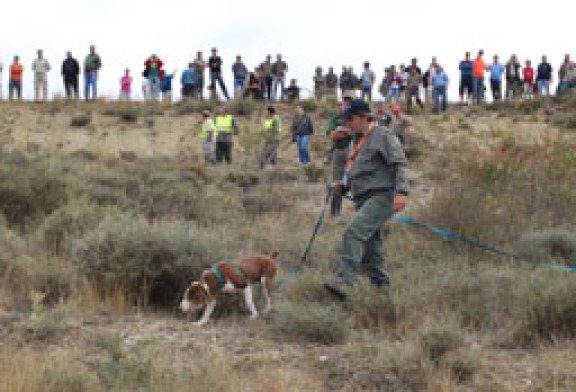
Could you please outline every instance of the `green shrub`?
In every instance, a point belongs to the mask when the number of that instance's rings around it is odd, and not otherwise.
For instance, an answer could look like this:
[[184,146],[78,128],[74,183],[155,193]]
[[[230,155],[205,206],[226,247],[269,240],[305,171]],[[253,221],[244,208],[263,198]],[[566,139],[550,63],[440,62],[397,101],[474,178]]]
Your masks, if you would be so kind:
[[287,191],[276,188],[270,188],[263,190],[253,191],[242,196],[242,205],[246,214],[253,216],[268,213],[278,213],[284,211],[289,207],[291,199],[284,193]]
[[282,297],[295,304],[303,304],[316,303],[330,305],[334,303],[334,299],[325,289],[323,285],[325,280],[322,276],[304,272],[295,277],[288,275],[278,279],[285,279],[285,284],[282,285]]
[[213,113],[218,105],[218,103],[213,101],[207,100],[198,100],[186,99],[188,100],[183,100],[173,106],[173,107],[177,115],[185,115],[200,114],[204,110],[208,110]]
[[235,100],[230,102],[227,106],[229,113],[236,116],[250,116],[254,111],[255,107],[255,103],[251,100]]
[[448,353],[442,360],[442,367],[449,369],[455,379],[460,383],[471,381],[474,376],[481,369],[481,363],[478,358],[470,354],[457,352],[458,353]]
[[562,263],[567,262],[576,264],[576,233],[565,230],[557,229],[548,229],[525,234],[519,239],[518,249],[519,253],[525,257],[537,261],[554,261]]
[[298,105],[302,106],[303,109],[307,112],[313,112],[318,108],[318,104],[316,100],[314,99],[304,99],[306,100],[302,100],[298,101]]
[[199,276],[203,268],[209,265],[204,247],[194,229],[180,221],[169,223],[151,224],[142,216],[125,215],[118,217],[107,217],[93,230],[74,242],[72,261],[80,273],[96,283],[103,290],[123,289],[129,297],[133,298],[143,305],[172,306],[176,304],[184,288],[190,281],[193,276]]
[[91,116],[88,114],[80,114],[82,115],[77,115],[73,117],[72,118],[70,124],[73,127],[83,127],[89,125],[91,121]]
[[104,111],[104,115],[113,116],[118,117],[122,121],[128,123],[133,123],[137,121],[141,113],[139,108],[134,106],[115,106],[110,108],[109,108]]
[[93,204],[80,200],[63,206],[46,217],[40,226],[38,227],[37,232],[46,250],[55,255],[60,255],[69,251],[71,243],[71,239],[80,237],[88,231],[92,230],[107,215],[115,215],[119,214],[117,210]]
[[336,344],[344,342],[347,337],[350,330],[350,323],[342,308],[336,305],[329,305],[314,303],[296,303],[285,301],[275,304],[270,315],[269,331],[275,336],[279,336],[290,341],[303,342],[312,342],[324,344]]
[[66,203],[68,196],[68,190],[67,185],[60,175],[38,164],[22,166],[0,166],[0,213],[3,213],[10,225],[18,227],[22,230],[26,229],[29,222],[37,220],[50,213]]

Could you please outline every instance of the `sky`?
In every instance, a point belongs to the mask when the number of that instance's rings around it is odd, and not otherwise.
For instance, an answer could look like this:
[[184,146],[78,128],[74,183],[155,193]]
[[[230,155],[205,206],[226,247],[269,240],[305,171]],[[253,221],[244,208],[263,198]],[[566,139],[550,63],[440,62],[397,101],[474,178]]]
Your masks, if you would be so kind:
[[141,90],[143,61],[154,52],[165,62],[166,71],[183,70],[200,49],[207,58],[211,47],[217,47],[224,62],[224,77],[228,90],[232,89],[231,65],[237,54],[241,54],[248,68],[252,69],[265,59],[266,54],[282,54],[289,67],[288,78],[296,78],[306,97],[313,87],[312,77],[316,66],[334,66],[338,72],[342,65],[352,65],[355,71],[361,71],[363,61],[370,61],[379,83],[385,66],[409,62],[410,58],[417,57],[422,68],[429,65],[432,56],[436,56],[450,77],[449,100],[457,99],[458,64],[467,50],[474,53],[483,48],[488,64],[496,52],[503,63],[515,52],[522,63],[528,58],[536,65],[542,54],[546,54],[556,73],[565,53],[570,53],[575,59],[574,32],[570,31],[572,8],[567,0],[523,1],[485,0],[481,2],[412,0],[360,0],[356,1],[328,0],[306,1],[224,0],[204,2],[185,0],[64,0],[38,1],[23,0],[2,5],[4,18],[0,24],[0,61],[5,66],[2,77],[3,95],[7,97],[8,67],[14,55],[19,55],[24,66],[24,97],[29,100],[33,95],[33,76],[30,68],[38,49],[42,49],[52,68],[49,77],[50,96],[63,94],[63,85],[59,70],[68,49],[81,63],[93,43],[104,63],[99,76],[99,94],[114,99],[118,96],[119,80],[125,68],[130,68],[134,79],[133,89],[137,98]]

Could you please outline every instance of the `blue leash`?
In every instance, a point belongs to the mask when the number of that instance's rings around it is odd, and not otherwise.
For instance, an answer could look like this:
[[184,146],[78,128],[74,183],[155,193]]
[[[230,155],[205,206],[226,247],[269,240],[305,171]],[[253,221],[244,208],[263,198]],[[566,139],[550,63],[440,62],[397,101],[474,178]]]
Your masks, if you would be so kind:
[[465,243],[471,246],[514,259],[515,261],[536,267],[547,268],[552,270],[568,272],[576,272],[576,267],[571,267],[558,264],[549,263],[542,261],[529,259],[517,253],[512,252],[493,246],[479,242],[459,234],[446,230],[437,228],[400,215],[394,215],[393,218],[408,225],[424,229],[435,234],[442,236],[451,240],[457,240]]

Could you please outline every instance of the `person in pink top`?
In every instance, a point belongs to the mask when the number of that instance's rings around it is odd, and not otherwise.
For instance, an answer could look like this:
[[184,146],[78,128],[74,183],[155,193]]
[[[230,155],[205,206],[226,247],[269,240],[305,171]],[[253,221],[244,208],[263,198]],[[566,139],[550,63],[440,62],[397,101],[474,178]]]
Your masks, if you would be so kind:
[[124,76],[123,75],[120,79],[120,100],[123,101],[130,101],[131,97],[131,92],[132,78],[130,75],[130,70],[126,68]]
[[526,60],[525,65],[522,71],[523,75],[524,87],[524,97],[527,99],[532,99],[534,94],[534,70],[531,64],[531,60]]

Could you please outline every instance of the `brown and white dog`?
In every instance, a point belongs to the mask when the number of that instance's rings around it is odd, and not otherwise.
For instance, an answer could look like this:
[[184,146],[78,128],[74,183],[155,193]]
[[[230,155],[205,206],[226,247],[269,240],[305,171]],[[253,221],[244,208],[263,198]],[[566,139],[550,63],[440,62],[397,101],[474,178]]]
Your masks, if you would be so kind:
[[203,315],[195,324],[202,325],[207,323],[216,305],[216,298],[220,292],[243,292],[246,304],[251,314],[250,319],[258,318],[258,312],[253,302],[252,289],[253,284],[261,284],[266,300],[266,304],[263,311],[266,312],[270,309],[271,291],[277,270],[277,266],[273,259],[274,256],[260,255],[255,255],[243,257],[235,263],[223,262],[218,263],[210,269],[203,271],[199,280],[192,282],[185,291],[179,308],[184,312],[196,310],[205,307]]

